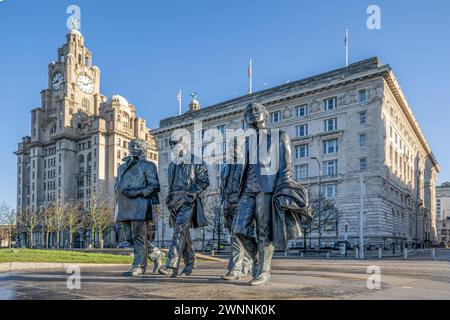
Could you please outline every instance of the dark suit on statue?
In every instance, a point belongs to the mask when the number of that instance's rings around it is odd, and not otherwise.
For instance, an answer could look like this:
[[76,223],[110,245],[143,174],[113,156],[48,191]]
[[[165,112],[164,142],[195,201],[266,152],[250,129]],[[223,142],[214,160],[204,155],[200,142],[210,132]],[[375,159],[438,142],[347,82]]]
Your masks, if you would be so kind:
[[208,221],[204,212],[200,194],[208,188],[209,182],[208,172],[205,163],[195,164],[193,156],[191,163],[186,163],[176,164],[171,162],[169,166],[168,173],[169,187],[167,201],[167,205],[171,213],[169,221],[170,225],[173,229],[173,237],[166,265],[167,268],[178,269],[182,256],[185,264],[185,270],[194,268],[196,260],[192,239],[190,233],[190,228],[198,228],[208,226]]
[[[132,266],[133,269],[140,268],[144,270],[147,268],[148,244],[148,231],[149,221],[153,219],[152,205],[159,205],[158,195],[160,188],[156,165],[151,162],[146,160],[143,156],[139,156],[138,160],[134,160],[132,156],[124,159],[124,163],[118,168],[118,175],[115,186],[116,200],[115,221],[122,223],[127,240],[132,242],[134,246],[134,260]],[[122,194],[122,190],[133,190],[141,193],[138,197],[131,199]]]
[[[262,129],[257,131],[261,133],[256,144],[256,150],[249,150],[253,145],[246,138],[243,169],[240,181],[239,193],[240,199],[238,207],[236,221],[234,225],[234,232],[240,239],[249,255],[258,266],[257,275],[261,274],[270,275],[271,267],[271,262],[274,251],[272,221],[272,202],[276,184],[279,179],[283,180],[292,174],[291,152],[290,139],[287,133],[279,130],[279,135],[274,133],[269,129]],[[263,164],[260,157],[263,153],[261,148],[264,143],[267,147],[267,156],[262,158],[266,160]],[[248,236],[253,228],[253,223],[256,223],[256,239]],[[256,154],[256,162],[251,163],[252,157]],[[278,138],[278,143],[275,145],[273,140]],[[271,145],[274,145],[273,154],[271,151]],[[273,170],[267,170],[270,166]]]

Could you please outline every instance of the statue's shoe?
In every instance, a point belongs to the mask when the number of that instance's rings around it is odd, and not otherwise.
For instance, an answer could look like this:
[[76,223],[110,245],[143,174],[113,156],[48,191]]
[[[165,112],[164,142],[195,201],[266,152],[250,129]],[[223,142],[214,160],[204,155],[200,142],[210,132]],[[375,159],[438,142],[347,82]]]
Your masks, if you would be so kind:
[[270,275],[265,274],[261,274],[252,279],[249,283],[250,286],[258,286],[267,285],[270,278]]
[[191,275],[194,269],[194,266],[193,265],[189,265],[184,267],[181,273],[181,275],[187,276]]
[[124,273],[123,274],[124,277],[136,277],[143,276],[145,274],[146,270],[141,268],[134,268]]
[[229,280],[227,281],[235,280],[239,280],[240,278],[245,276],[245,275],[238,271],[232,270],[231,269],[228,273],[223,276],[222,277],[223,280]]
[[158,271],[159,274],[174,278],[177,277],[178,273],[178,271],[177,269],[169,268],[159,268]]

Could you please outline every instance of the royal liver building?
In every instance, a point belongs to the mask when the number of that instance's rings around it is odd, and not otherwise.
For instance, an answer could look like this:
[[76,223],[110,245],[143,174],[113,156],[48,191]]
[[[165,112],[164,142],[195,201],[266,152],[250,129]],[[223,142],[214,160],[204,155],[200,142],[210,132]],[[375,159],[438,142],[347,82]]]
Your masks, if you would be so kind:
[[[116,95],[108,99],[100,93],[100,69],[92,64],[92,55],[84,43],[84,38],[78,30],[72,30],[67,36],[67,42],[58,50],[57,61],[50,62],[48,76],[48,88],[41,91],[41,106],[31,111],[31,135],[24,138],[19,144],[17,152],[17,208],[19,213],[27,208],[38,211],[54,202],[62,206],[68,203],[76,203],[85,208],[89,207],[90,200],[95,197],[114,201],[114,183],[117,169],[128,152],[128,142],[135,137],[145,139],[149,145],[147,159],[157,161],[156,146],[144,119],[138,117],[135,106],[127,102],[126,98]],[[42,241],[37,233],[37,246]]]
[[[224,133],[227,129],[243,129],[243,111],[246,105],[255,101],[263,103],[270,111],[270,127],[283,129],[290,135],[292,142],[294,173],[297,180],[308,187],[312,196],[319,199],[318,186],[320,180],[321,190],[320,199],[331,200],[338,212],[334,221],[322,226],[313,232],[313,245],[317,245],[319,234],[323,245],[329,245],[338,240],[346,239],[356,245],[362,230],[365,244],[370,245],[398,246],[416,243],[430,243],[436,240],[435,209],[435,184],[439,166],[389,65],[381,65],[376,57],[343,68],[241,97],[201,109],[197,100],[192,103],[189,111],[183,115],[162,120],[159,128],[152,132],[158,141],[160,179],[165,191],[167,187],[167,165],[170,158],[168,140],[174,129],[189,129],[194,137],[194,126],[197,121],[201,122],[203,132],[213,127]],[[211,181],[209,196],[213,205],[207,205],[214,225],[215,219],[218,180],[220,164],[208,167]],[[224,157],[226,146],[220,141],[214,141],[217,145],[216,156]],[[200,232],[195,240],[200,241],[203,236]],[[165,230],[165,223],[161,222],[161,230]],[[215,233],[216,240],[218,231],[213,229],[209,231]],[[211,142],[204,140],[204,148]],[[362,229],[360,222],[363,216]]]

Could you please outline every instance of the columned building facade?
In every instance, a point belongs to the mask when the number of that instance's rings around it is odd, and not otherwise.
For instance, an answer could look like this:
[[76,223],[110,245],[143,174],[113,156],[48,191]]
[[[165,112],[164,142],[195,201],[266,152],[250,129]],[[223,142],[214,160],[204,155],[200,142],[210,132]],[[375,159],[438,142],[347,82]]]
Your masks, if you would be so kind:
[[436,222],[437,228],[438,242],[441,246],[450,247],[450,183],[446,182],[436,187]]
[[[92,54],[84,44],[84,38],[78,30],[72,30],[67,36],[67,42],[58,50],[57,61],[50,62],[48,76],[48,88],[41,91],[41,105],[31,111],[31,135],[24,137],[17,147],[17,212],[28,210],[38,212],[52,204],[63,206],[67,204],[77,204],[85,213],[90,206],[90,201],[94,198],[102,202],[107,201],[109,207],[114,208],[114,185],[117,169],[127,155],[129,141],[136,137],[146,140],[148,145],[147,159],[157,162],[157,150],[155,141],[147,127],[145,120],[138,117],[135,106],[119,95],[107,99],[100,91],[101,71],[92,62]],[[42,235],[38,230],[35,239],[37,247],[43,243]],[[86,241],[81,237],[79,246],[85,246]],[[21,241],[22,245],[26,240],[23,235]]]
[[[440,168],[405,98],[389,65],[382,65],[376,57],[346,67],[237,98],[205,108],[191,108],[183,115],[162,120],[158,129],[152,131],[158,143],[160,179],[165,193],[167,190],[167,171],[170,158],[169,138],[176,129],[188,129],[194,138],[194,123],[201,122],[203,131],[214,127],[223,133],[228,129],[244,129],[243,110],[251,102],[262,102],[270,112],[269,127],[282,129],[290,135],[292,142],[294,175],[298,181],[308,187],[312,196],[317,198],[319,177],[321,182],[321,196],[335,203],[339,213],[335,224],[321,231],[322,245],[332,245],[335,241],[347,239],[355,245],[359,241],[360,194],[363,194],[364,244],[384,247],[411,245],[415,243],[431,243],[436,241],[436,176]],[[206,197],[213,202],[216,198],[221,165],[209,165],[211,186]],[[165,207],[165,219],[159,226],[161,238],[168,239],[167,212]],[[226,146],[216,140],[219,157],[224,157]],[[213,204],[209,213],[213,223],[217,204]],[[203,236],[201,230],[195,237],[198,242]],[[317,231],[312,241],[317,242]],[[360,183],[361,176],[363,180],[363,189]]]

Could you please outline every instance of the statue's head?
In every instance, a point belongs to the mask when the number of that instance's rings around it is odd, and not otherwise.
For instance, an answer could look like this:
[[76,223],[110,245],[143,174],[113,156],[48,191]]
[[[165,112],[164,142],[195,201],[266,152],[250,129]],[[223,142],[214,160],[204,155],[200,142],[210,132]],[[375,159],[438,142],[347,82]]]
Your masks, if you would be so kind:
[[185,156],[190,146],[189,137],[184,135],[180,133],[174,132],[171,136],[169,140],[169,144],[175,157],[181,157]]
[[246,107],[245,112],[245,120],[248,126],[255,129],[258,128],[265,128],[268,117],[268,113],[265,107],[260,103],[251,103]]
[[144,140],[140,139],[134,139],[130,141],[129,146],[129,151],[131,156],[135,158],[139,157],[140,155],[145,156],[147,151],[147,144]]

